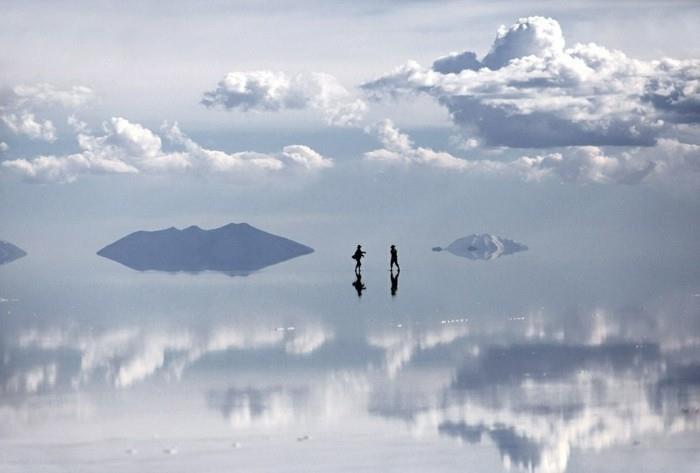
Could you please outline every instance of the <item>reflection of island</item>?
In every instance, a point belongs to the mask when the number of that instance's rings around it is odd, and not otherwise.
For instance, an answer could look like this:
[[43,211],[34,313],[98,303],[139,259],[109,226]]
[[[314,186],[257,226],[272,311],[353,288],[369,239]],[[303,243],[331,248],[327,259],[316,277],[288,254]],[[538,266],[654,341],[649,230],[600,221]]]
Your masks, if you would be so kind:
[[137,270],[186,271],[193,272],[211,270],[215,271],[236,272],[254,271],[295,257],[312,253],[314,249],[288,239],[259,230],[245,223],[233,224],[206,231],[194,225],[180,231],[174,227],[157,231],[137,231],[101,249],[97,254]]
[[[518,252],[527,250],[528,247],[512,240],[489,234],[473,234],[454,241],[445,249],[454,255],[467,258],[474,260],[489,260],[497,258],[501,256],[508,255]],[[443,251],[443,247],[433,247],[432,251]]]
[[26,252],[13,244],[5,241],[0,240],[0,265],[5,264],[20,258],[26,255]]

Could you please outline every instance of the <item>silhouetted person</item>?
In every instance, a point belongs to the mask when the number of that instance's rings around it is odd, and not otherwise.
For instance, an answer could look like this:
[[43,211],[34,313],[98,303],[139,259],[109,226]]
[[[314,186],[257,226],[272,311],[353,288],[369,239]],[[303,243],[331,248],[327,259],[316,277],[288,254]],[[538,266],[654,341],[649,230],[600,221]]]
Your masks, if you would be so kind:
[[393,266],[396,265],[397,270],[400,271],[400,268],[398,262],[398,256],[397,251],[395,245],[391,245],[390,250],[390,270],[393,270]]
[[396,295],[398,288],[399,271],[397,271],[395,275],[392,269],[390,272],[391,290],[390,288],[392,297]]
[[362,282],[362,277],[360,272],[356,272],[356,279],[353,283],[352,285],[353,285],[357,292],[358,297],[362,297],[362,291],[366,289],[366,287]]
[[352,258],[356,260],[355,273],[359,272],[361,267],[361,258],[363,258],[366,253],[366,252],[362,251],[361,246],[362,245],[357,245],[357,248],[355,252],[352,256]]

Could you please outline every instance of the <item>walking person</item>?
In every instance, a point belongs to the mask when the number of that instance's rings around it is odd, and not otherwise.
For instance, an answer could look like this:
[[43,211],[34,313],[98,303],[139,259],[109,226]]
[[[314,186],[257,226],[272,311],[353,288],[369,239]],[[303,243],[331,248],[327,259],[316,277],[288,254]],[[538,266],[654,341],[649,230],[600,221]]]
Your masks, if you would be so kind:
[[357,245],[357,248],[355,252],[352,256],[352,258],[356,260],[355,272],[357,273],[361,271],[361,258],[363,258],[366,253],[366,252],[361,250],[361,245]]
[[401,271],[398,262],[398,258],[396,246],[392,244],[390,248],[390,270],[394,271],[393,270],[393,266],[396,265],[397,271]]

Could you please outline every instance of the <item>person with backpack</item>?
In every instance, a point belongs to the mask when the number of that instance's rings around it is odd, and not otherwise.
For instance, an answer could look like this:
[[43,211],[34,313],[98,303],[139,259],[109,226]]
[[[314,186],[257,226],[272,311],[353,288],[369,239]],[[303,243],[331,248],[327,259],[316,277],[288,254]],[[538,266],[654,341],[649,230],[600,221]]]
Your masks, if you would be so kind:
[[352,258],[356,260],[355,272],[357,273],[357,272],[361,271],[361,258],[363,258],[366,253],[366,252],[361,250],[361,245],[357,245],[357,248],[355,252],[352,256]]

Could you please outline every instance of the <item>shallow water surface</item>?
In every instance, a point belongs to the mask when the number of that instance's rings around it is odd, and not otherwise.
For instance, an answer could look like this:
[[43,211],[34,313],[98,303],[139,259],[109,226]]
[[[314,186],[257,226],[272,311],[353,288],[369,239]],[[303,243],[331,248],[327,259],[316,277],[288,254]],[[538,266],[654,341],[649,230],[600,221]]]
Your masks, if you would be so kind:
[[369,258],[364,266],[362,297],[358,297],[350,257],[331,257],[336,248],[321,246],[315,253],[247,275],[136,272],[86,252],[50,261],[30,256],[0,268],[0,452],[0,471],[265,471],[402,471],[460,472],[533,471],[538,472],[695,471],[700,457],[700,282],[691,264],[646,270],[622,260],[580,258],[557,265],[536,249],[491,261],[470,261],[430,251],[430,245],[405,243],[400,277],[392,279],[383,262]]

